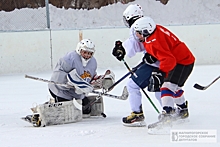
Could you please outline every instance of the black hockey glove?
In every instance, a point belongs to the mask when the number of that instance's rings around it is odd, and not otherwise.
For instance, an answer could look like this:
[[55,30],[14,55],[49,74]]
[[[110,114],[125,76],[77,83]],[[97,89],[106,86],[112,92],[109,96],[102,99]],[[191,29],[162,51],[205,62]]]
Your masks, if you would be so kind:
[[112,53],[120,62],[123,58],[124,60],[124,57],[126,54],[124,47],[122,46],[122,42],[120,41],[116,41],[115,43],[115,47],[113,49]]
[[155,63],[157,60],[157,59],[148,53],[145,53],[144,57],[142,58],[143,62],[151,64]]
[[162,85],[164,81],[165,73],[159,70],[160,69],[155,69],[152,73],[150,80],[150,82],[148,86],[148,91],[153,92],[159,92]]

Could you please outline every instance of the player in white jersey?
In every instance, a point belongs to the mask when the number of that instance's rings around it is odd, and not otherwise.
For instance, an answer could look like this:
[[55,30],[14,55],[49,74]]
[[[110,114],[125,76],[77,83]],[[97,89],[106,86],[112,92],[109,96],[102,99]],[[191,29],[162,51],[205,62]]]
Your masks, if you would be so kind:
[[134,56],[139,52],[143,52],[144,53],[143,62],[146,63],[141,66],[135,73],[138,77],[132,76],[129,80],[127,84],[127,89],[129,93],[129,99],[130,105],[132,112],[130,116],[126,117],[123,118],[122,121],[125,126],[143,126],[145,125],[144,121],[144,117],[142,107],[142,96],[140,91],[141,87],[143,89],[148,86],[148,91],[156,92],[155,93],[155,95],[161,105],[161,102],[159,89],[163,81],[162,77],[151,76],[151,74],[155,68],[159,67],[159,63],[156,58],[155,58],[147,53],[146,54],[146,50],[143,45],[138,39],[135,34],[135,31],[132,25],[136,20],[142,17],[143,17],[143,11],[141,6],[137,4],[132,4],[127,7],[123,13],[123,20],[125,24],[129,29],[130,27],[130,34],[129,38],[122,43],[121,41],[116,41],[115,46],[112,53],[117,59],[121,61],[123,59],[124,59],[125,54],[130,58]]
[[[96,96],[87,95],[95,88],[102,88],[105,78],[107,74],[101,76],[97,76],[97,62],[94,57],[95,49],[95,45],[91,40],[87,39],[82,39],[77,45],[76,50],[72,51],[68,53],[64,56],[60,58],[56,65],[54,69],[50,80],[54,82],[60,84],[48,84],[48,88],[50,93],[52,97],[53,102],[51,101],[47,103],[31,108],[34,114],[26,117],[24,119],[30,121],[35,126],[45,126],[59,124],[75,122],[82,120],[82,114],[92,115],[93,116],[100,115],[103,111],[103,101],[102,97],[94,104],[90,106],[90,102],[96,99]],[[110,76],[113,82],[114,80],[114,74],[108,70],[108,80]]]

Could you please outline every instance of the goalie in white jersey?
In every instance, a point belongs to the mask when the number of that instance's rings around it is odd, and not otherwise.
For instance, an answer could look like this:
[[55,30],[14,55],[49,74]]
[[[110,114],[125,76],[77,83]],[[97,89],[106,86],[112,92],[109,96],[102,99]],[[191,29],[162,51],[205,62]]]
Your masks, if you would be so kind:
[[[97,76],[96,69],[97,71],[97,62],[94,57],[95,49],[95,45],[91,40],[87,39],[82,39],[77,45],[76,50],[72,51],[68,53],[64,56],[60,58],[56,65],[54,69],[50,80],[56,83],[64,84],[66,86],[62,86],[58,84],[48,84],[49,93],[51,94],[52,98],[49,102],[32,108],[34,115],[30,115],[25,118],[35,126],[44,126],[60,124],[75,122],[82,120],[83,114],[91,115],[96,116],[100,115],[104,110],[102,97],[94,104],[90,106],[90,102],[96,99],[96,96],[88,96],[89,93],[98,88],[102,88],[104,86],[110,87],[114,80],[114,75],[111,71],[107,70],[106,74],[101,76]],[[110,79],[110,82],[103,82]],[[109,85],[103,85],[103,83],[107,83]]]

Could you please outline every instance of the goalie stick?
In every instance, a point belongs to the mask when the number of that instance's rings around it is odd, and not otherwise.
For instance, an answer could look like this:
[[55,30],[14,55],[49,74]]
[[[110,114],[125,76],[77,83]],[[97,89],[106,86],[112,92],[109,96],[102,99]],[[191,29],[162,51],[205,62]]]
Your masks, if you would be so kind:
[[[126,100],[128,97],[128,93],[126,87],[124,87],[123,91],[121,96],[118,96],[105,93],[108,91],[102,92],[101,92],[93,90],[92,93],[100,95],[102,95],[113,98],[121,100]],[[53,81],[48,80],[40,78],[27,75],[25,75],[25,78],[27,78],[35,80],[44,82],[53,84],[66,87],[68,86],[65,84],[57,83]]]
[[[110,91],[114,88],[114,87],[127,77],[138,69],[143,63],[142,61],[140,64],[139,64],[131,70],[125,75],[109,87],[110,88],[104,89],[104,91],[103,92],[93,91],[95,90],[91,91],[96,94],[102,94],[102,95],[118,99],[125,100],[128,98],[128,93],[126,87],[125,87],[121,96],[117,96],[109,94],[106,93]],[[57,83],[53,81],[48,80],[40,78],[27,75],[25,75],[25,78],[28,78],[44,82],[53,84],[62,86],[66,87],[67,85],[65,84]]]
[[220,77],[219,75],[217,78],[213,80],[210,84],[206,86],[202,86],[196,83],[196,85],[195,83],[193,87],[199,90],[205,90],[217,81]]

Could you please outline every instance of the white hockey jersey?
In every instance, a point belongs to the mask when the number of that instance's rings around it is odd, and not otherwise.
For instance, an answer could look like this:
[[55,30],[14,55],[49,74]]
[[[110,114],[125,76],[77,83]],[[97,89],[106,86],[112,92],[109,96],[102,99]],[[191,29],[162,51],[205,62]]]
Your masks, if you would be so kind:
[[[146,49],[144,47],[143,43],[139,41],[139,40],[136,36],[135,31],[132,25],[130,29],[130,34],[128,39],[125,40],[122,44],[126,51],[126,55],[130,58],[131,58],[137,54],[135,53],[142,52],[145,54],[146,53]],[[152,66],[159,67],[159,61],[156,62],[152,64],[149,64]]]

